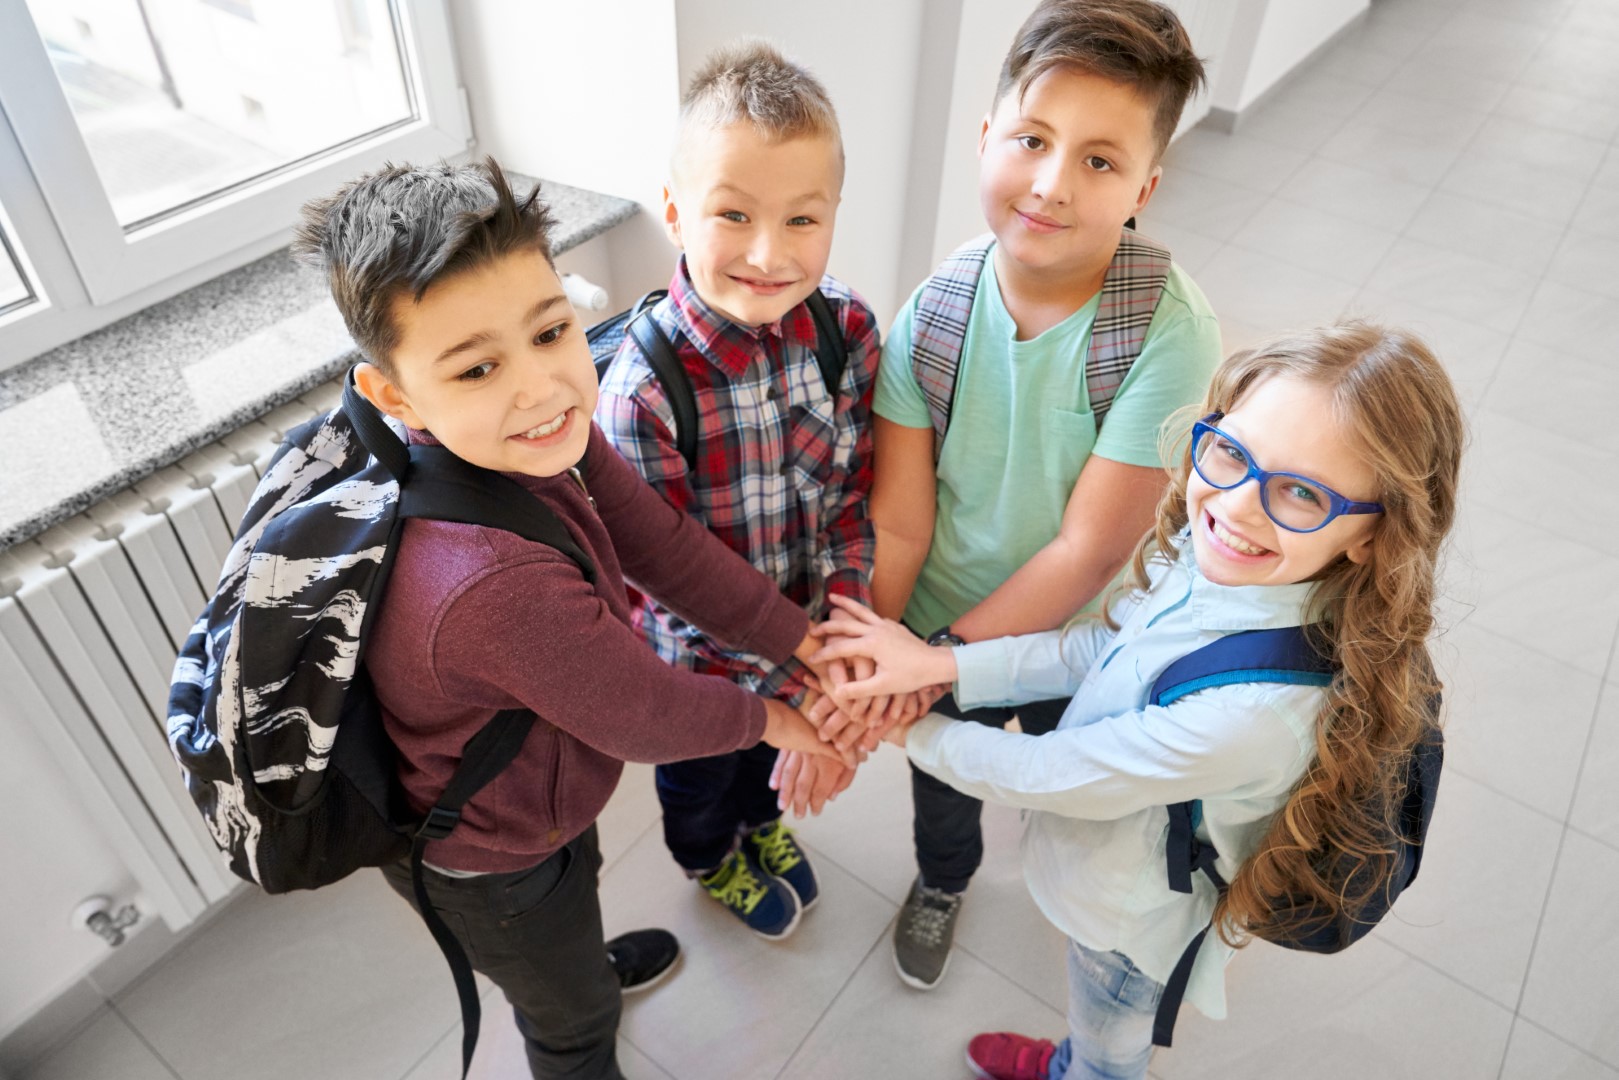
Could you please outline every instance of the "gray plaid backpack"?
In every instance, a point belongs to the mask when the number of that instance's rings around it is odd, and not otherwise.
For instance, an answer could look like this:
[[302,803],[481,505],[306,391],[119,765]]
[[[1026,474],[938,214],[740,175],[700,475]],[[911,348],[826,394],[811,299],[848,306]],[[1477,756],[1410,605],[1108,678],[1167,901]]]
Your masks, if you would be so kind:
[[[1084,368],[1088,395],[1098,430],[1119,388],[1142,349],[1146,333],[1166,283],[1171,263],[1169,250],[1126,226],[1105,276]],[[927,402],[935,431],[935,461],[941,451],[949,426],[961,356],[974,296],[994,236],[987,234],[965,244],[950,255],[923,285],[916,309],[911,352],[913,372]]]

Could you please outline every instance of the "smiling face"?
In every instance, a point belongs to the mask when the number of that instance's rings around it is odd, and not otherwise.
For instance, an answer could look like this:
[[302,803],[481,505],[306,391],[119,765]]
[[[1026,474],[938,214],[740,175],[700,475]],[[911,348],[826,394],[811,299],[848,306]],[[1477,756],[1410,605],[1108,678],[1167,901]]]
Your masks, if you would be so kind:
[[[1193,470],[1188,475],[1186,495],[1192,542],[1200,571],[1210,581],[1227,586],[1292,584],[1314,579],[1341,556],[1364,563],[1370,556],[1378,515],[1340,515],[1315,532],[1297,533],[1280,528],[1263,512],[1258,481],[1251,480],[1228,490],[1213,488]],[[1325,387],[1293,376],[1274,375],[1252,387],[1219,422],[1219,427],[1246,446],[1261,469],[1294,473],[1315,479],[1354,501],[1376,501],[1379,494],[1375,475],[1360,449],[1334,415],[1332,396]]]
[[842,177],[841,151],[832,137],[815,135],[773,141],[745,120],[716,128],[696,123],[683,132],[676,157],[673,187],[665,190],[665,224],[671,240],[685,252],[687,268],[698,295],[725,318],[752,327],[777,320],[816,290],[827,268]]
[[1157,106],[1127,85],[1068,66],[1056,66],[1028,84],[1020,100],[1016,90],[1004,94],[984,122],[980,137],[980,203],[1004,257],[1029,274],[1054,277],[1096,277],[1104,270],[1115,249],[1123,223],[1145,206],[1160,177],[1153,132]]
[[375,366],[361,366],[359,388],[378,407],[413,428],[427,430],[456,455],[482,468],[552,477],[579,463],[587,446],[598,384],[586,337],[550,263],[537,249],[520,249],[433,283],[417,303],[407,295],[394,299],[393,316],[400,338],[390,357],[397,379],[390,382]]

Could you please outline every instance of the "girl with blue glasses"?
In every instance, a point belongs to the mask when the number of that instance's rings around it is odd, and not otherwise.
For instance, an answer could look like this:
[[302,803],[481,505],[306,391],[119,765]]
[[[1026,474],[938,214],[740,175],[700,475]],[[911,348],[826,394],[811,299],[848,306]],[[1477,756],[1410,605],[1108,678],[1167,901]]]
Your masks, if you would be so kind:
[[[995,1080],[1145,1077],[1157,1008],[1177,960],[1212,919],[1185,986],[1184,1000],[1213,1018],[1225,1015],[1224,968],[1236,946],[1283,922],[1283,899],[1307,894],[1335,916],[1351,916],[1394,873],[1373,810],[1403,793],[1404,763],[1428,725],[1425,697],[1439,689],[1424,649],[1433,621],[1436,561],[1454,517],[1464,424],[1451,382],[1425,345],[1408,333],[1354,322],[1281,338],[1227,359],[1215,373],[1198,421],[1189,424],[1156,519],[1102,617],[1076,620],[1066,630],[948,647],[930,647],[901,627],[851,603],[823,629],[825,658],[863,656],[876,661],[876,675],[840,688],[843,696],[896,694],[945,683],[967,707],[1073,696],[1057,731],[1037,738],[931,714],[891,734],[918,767],[970,794],[1032,811],[1023,848],[1026,882],[1043,913],[1069,936],[1069,1032],[1060,1043],[1007,1033],[979,1035],[967,1047],[975,1074]],[[1150,688],[1171,663],[1230,634],[1300,626],[1335,667],[1329,686],[1260,681],[1211,686],[1162,705],[1150,703]],[[1171,889],[1165,869],[1170,806],[1194,800],[1202,805],[1196,836],[1219,852],[1214,867],[1230,887],[1222,894],[1199,873],[1190,892]],[[1318,873],[1322,853],[1365,857],[1364,891],[1343,896]]]

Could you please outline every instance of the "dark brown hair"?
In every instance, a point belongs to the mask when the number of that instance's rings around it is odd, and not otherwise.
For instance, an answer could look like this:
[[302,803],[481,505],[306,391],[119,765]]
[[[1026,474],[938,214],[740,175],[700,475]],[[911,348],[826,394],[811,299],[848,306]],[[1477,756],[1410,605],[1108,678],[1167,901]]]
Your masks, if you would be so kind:
[[397,382],[390,355],[398,343],[398,329],[392,316],[393,300],[406,294],[417,302],[434,283],[519,250],[535,250],[551,261],[549,231],[555,220],[539,197],[538,185],[521,200],[516,198],[499,164],[489,156],[481,164],[391,165],[347,183],[332,195],[306,203],[292,247],[293,254],[325,271],[334,301],[350,333],[368,360]]
[[1178,16],[1168,7],[1152,0],[1042,0],[1020,29],[1002,65],[994,100],[996,104],[1014,90],[1020,99],[1034,81],[1053,68],[1070,67],[1126,85],[1157,106],[1153,133],[1157,155],[1161,155],[1173,134],[1187,101],[1205,81],[1205,71]]

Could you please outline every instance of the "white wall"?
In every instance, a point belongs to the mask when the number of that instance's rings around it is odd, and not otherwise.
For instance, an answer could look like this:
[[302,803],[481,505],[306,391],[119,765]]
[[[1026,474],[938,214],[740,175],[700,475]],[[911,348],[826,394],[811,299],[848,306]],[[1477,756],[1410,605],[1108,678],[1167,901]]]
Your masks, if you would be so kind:
[[0,877],[0,1036],[4,1036],[70,986],[110,952],[102,939],[70,925],[70,915],[83,899],[100,893],[128,903],[136,884],[73,795],[71,785],[27,720],[0,703],[0,820],[7,821]]
[[923,0],[821,0],[810,19],[801,5],[740,0],[679,0],[677,23],[681,80],[688,79],[711,50],[742,35],[762,36],[811,70],[826,86],[839,115],[848,165],[829,270],[859,291],[875,309],[884,327],[898,307],[898,260],[906,209],[919,38],[923,15]]
[[[983,119],[989,110],[1001,63],[1019,27],[1035,6],[1034,0],[962,0],[949,102],[945,151],[937,177],[938,209],[928,263],[911,277],[912,285],[960,243],[986,230],[977,195],[977,142]],[[1165,0],[1183,19],[1198,55],[1206,60],[1211,88],[1224,65],[1239,0]],[[1187,104],[1180,130],[1190,127],[1208,111],[1208,92]],[[1282,0],[1292,4],[1336,3],[1340,0]],[[927,181],[918,177],[918,189]]]
[[468,92],[478,153],[491,153],[514,171],[635,200],[648,212],[560,259],[559,268],[580,271],[612,292],[616,311],[646,289],[666,285],[675,260],[655,216],[679,97],[675,0],[617,0],[611,3],[541,4],[530,0],[467,0],[450,5],[463,85]]
[[1371,0],[1239,0],[1231,38],[1233,46],[1231,59],[1214,87],[1213,106],[1233,114],[1242,112],[1340,30],[1369,9]]
[[645,289],[666,284],[676,256],[661,230],[661,193],[681,87],[711,49],[742,35],[764,36],[823,79],[838,111],[849,161],[830,269],[866,296],[885,323],[898,306],[898,255],[906,213],[911,124],[923,0],[823,0],[810,20],[799,6],[730,0],[639,0],[625,4],[540,5],[522,0],[479,0],[453,5],[458,50],[480,152],[490,152],[519,171],[622,196],[641,203],[646,213],[604,237],[613,269],[609,289],[620,307]]

